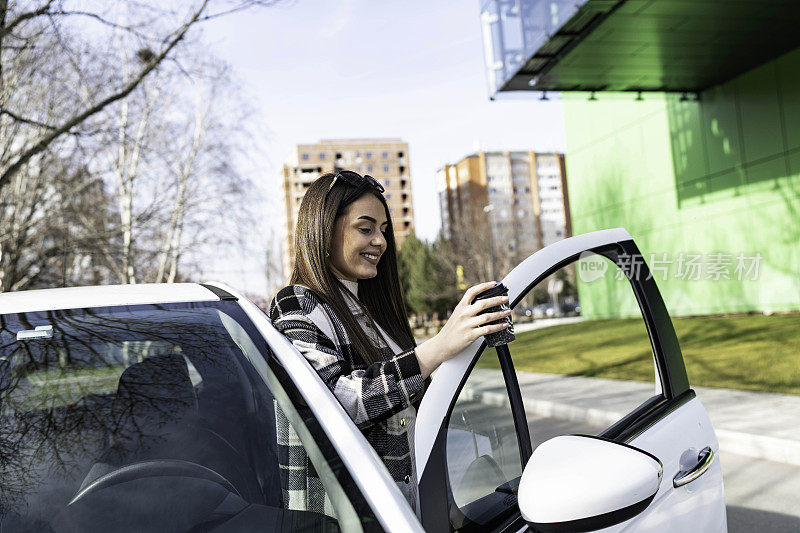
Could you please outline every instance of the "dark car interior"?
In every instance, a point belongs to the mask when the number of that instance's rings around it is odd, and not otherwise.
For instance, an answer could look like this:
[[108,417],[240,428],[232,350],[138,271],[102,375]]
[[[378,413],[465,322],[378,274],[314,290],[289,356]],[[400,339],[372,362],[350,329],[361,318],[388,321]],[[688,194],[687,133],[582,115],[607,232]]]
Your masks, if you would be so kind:
[[[307,510],[288,509],[287,488],[279,467],[275,417],[277,405],[272,393],[214,317],[214,313],[182,312],[179,322],[170,324],[164,311],[106,324],[96,316],[61,319],[52,340],[22,343],[10,337],[23,326],[2,323],[1,374],[0,458],[0,531],[82,532],[87,531],[220,531],[340,531],[335,518]],[[71,348],[65,365],[64,346]]]

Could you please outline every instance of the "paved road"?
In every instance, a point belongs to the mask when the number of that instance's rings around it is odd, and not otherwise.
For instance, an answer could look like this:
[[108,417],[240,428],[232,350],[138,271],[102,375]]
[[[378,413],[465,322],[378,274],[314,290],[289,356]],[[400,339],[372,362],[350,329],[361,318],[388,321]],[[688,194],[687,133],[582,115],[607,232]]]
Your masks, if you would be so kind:
[[729,533],[738,533],[758,531],[771,533],[796,532],[800,531],[800,467],[727,453],[720,456],[725,487]]

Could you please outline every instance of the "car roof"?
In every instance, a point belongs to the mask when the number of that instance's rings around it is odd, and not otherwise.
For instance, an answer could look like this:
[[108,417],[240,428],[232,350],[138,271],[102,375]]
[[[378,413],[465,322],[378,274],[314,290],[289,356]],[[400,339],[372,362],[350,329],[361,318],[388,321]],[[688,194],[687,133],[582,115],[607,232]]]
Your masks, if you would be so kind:
[[172,283],[170,284],[150,284],[116,285],[57,288],[0,293],[0,314],[67,309],[130,305],[170,303],[197,301],[218,301],[221,297],[199,283]]

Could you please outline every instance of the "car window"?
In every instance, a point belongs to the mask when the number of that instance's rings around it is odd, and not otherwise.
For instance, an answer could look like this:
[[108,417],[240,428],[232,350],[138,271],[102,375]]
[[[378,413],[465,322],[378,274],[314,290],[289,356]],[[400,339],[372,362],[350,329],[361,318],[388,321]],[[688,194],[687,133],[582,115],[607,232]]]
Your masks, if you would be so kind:
[[[266,346],[235,302],[214,303],[119,307],[0,316],[0,507],[0,530],[17,531],[215,531],[271,530],[365,531],[381,528],[310,410],[305,406],[286,372],[265,352]],[[251,361],[260,357],[269,361],[265,371],[256,371]]]
[[508,395],[496,351],[492,348],[486,348],[478,360],[479,371],[473,371],[467,379],[449,416],[446,437],[446,457],[450,498],[449,517],[452,529],[481,531],[506,516],[516,508],[517,485],[522,472],[520,449]]
[[[604,256],[588,253],[579,259],[552,272],[530,289],[515,307],[516,340],[509,345],[525,407],[533,448],[555,436],[574,433],[598,434],[661,394],[660,382],[656,377],[652,346],[646,325],[630,280],[617,263]],[[523,469],[509,396],[496,351],[486,347],[467,377],[447,420],[446,455],[450,501],[450,523],[453,530],[482,531],[497,525],[516,511],[516,488]]]
[[[509,346],[525,403],[534,448],[542,442],[558,435],[573,433],[598,434],[661,392],[660,381],[656,379],[655,364],[651,342],[644,318],[629,278],[617,263],[602,255],[587,252],[579,259],[558,269],[535,285],[517,307],[547,308],[548,312],[530,317],[516,316],[517,339]],[[619,257],[620,265],[628,269],[625,257]]]

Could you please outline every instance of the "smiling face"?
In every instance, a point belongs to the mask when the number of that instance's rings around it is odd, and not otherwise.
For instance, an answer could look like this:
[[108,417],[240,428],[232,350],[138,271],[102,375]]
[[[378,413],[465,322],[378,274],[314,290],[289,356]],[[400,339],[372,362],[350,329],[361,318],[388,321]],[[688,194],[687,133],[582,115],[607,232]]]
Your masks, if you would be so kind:
[[384,234],[388,226],[387,216],[382,202],[372,194],[365,194],[348,206],[342,215],[337,218],[331,243],[329,267],[337,278],[354,281],[376,277],[378,263],[387,246],[387,242]]

